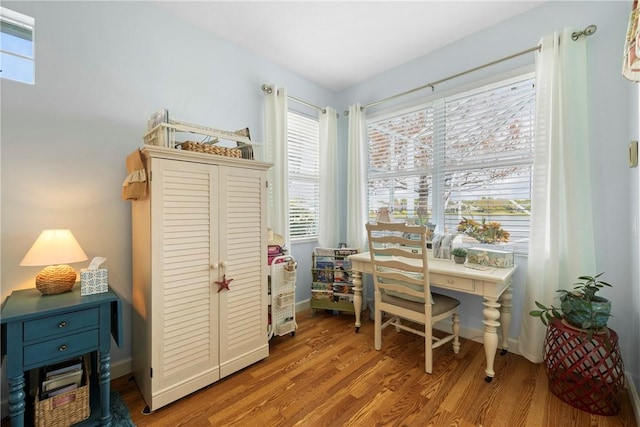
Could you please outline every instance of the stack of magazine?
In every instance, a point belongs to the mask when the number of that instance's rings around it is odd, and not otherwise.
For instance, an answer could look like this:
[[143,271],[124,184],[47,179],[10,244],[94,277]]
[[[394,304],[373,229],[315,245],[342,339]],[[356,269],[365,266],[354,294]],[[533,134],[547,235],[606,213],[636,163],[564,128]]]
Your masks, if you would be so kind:
[[314,263],[312,273],[313,277],[312,290],[312,299],[318,300],[327,299],[334,302],[343,301],[353,302],[353,284],[351,267],[351,261],[346,258],[350,255],[358,253],[358,250],[353,248],[314,248]]
[[44,400],[70,391],[75,390],[83,385],[84,378],[83,359],[82,357],[75,358],[42,368],[40,379],[40,394],[39,399]]

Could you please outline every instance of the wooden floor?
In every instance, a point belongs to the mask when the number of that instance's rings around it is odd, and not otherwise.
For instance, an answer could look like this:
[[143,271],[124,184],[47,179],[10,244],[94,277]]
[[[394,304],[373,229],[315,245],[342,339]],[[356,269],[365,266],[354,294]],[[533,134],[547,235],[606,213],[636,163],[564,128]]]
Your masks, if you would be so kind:
[[126,376],[112,381],[113,389],[120,392],[130,409],[133,422],[138,426],[372,426],[376,425],[421,426],[529,426],[533,427],[602,426],[637,426],[627,392],[623,398],[621,410],[614,416],[595,416],[564,403],[548,391],[547,379],[542,364],[536,365],[517,355],[496,356],[496,376],[490,384],[484,381],[484,352],[481,344],[463,339],[460,354],[454,355],[450,344],[436,350],[433,375],[425,374],[422,338],[389,328],[384,331],[382,352],[373,349],[373,325],[366,314],[360,333],[354,333],[354,316],[347,314],[334,315],[321,311],[317,313],[303,312],[297,315],[299,328],[294,336],[274,337],[270,342],[270,357],[216,383],[147,415],[142,414],[145,404],[134,381]]

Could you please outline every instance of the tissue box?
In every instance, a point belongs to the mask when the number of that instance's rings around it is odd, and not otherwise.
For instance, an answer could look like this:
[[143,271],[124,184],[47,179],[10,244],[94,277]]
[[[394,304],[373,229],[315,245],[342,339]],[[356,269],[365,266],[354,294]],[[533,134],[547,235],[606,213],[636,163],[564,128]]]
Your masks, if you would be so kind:
[[106,292],[108,291],[108,272],[106,268],[99,268],[94,270],[90,270],[86,268],[82,268],[80,273],[81,281],[81,295],[83,296]]
[[467,250],[467,262],[469,263],[502,268],[513,267],[514,263],[514,257],[513,252],[492,249],[472,247]]

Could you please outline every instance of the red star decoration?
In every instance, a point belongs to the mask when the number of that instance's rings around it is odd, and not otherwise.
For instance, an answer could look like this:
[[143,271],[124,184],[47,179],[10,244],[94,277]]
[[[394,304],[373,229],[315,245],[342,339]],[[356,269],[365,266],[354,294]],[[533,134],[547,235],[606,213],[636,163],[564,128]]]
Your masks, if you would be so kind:
[[221,281],[216,281],[215,283],[219,285],[218,294],[222,289],[226,289],[229,290],[229,285],[232,280],[233,282],[233,279],[229,279],[229,280],[226,279],[226,275],[223,275],[223,280]]

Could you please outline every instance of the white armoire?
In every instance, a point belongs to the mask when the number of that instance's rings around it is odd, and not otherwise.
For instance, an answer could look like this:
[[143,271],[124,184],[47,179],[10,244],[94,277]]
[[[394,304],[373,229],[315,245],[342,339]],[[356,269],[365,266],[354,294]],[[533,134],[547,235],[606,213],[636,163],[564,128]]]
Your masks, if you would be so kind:
[[267,170],[270,165],[262,162],[145,145],[141,152],[149,182],[148,197],[132,202],[133,310],[133,366],[135,378],[150,410],[155,410],[268,356],[268,276],[266,216]]

